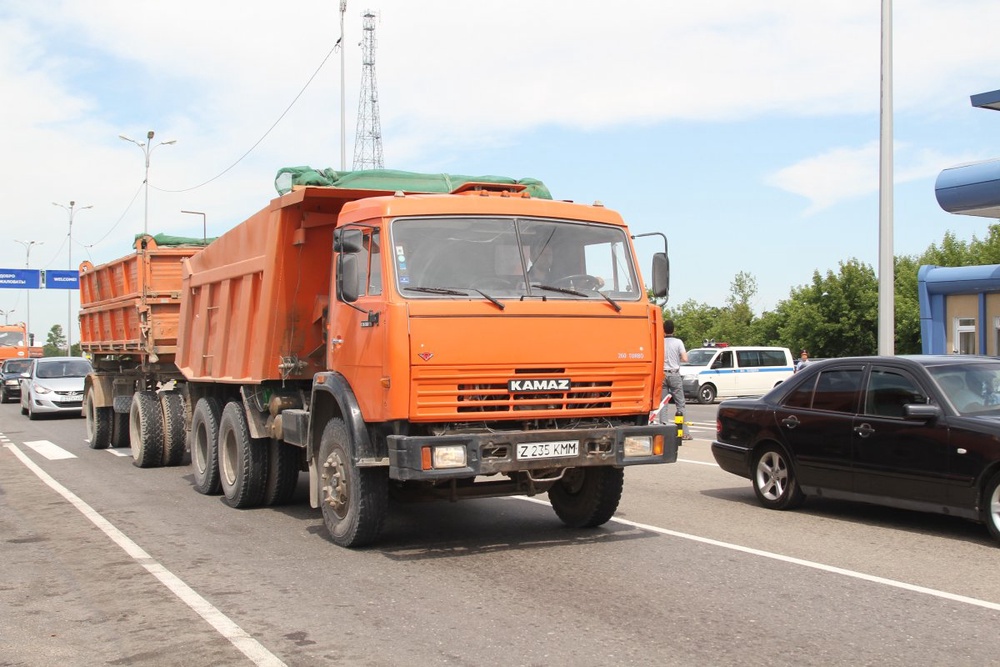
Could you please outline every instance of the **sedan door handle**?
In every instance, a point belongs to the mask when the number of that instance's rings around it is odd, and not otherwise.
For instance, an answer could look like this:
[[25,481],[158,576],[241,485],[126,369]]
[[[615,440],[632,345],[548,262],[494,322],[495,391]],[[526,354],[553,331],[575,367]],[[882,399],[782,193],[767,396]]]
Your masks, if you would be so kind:
[[797,427],[800,423],[795,415],[792,415],[781,420],[782,424],[789,429],[793,429]]
[[865,438],[873,434],[875,430],[870,424],[866,422],[854,428],[855,431],[860,437]]

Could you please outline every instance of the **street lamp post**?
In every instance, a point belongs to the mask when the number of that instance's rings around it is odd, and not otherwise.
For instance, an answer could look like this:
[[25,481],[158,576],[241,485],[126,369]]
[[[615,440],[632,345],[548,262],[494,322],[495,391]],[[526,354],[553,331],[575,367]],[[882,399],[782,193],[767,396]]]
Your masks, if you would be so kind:
[[206,213],[198,211],[193,211],[183,210],[180,212],[187,214],[191,214],[198,215],[202,216],[203,226],[203,241],[207,242],[207,218]]
[[[75,208],[75,201],[71,200],[68,207],[53,201],[53,205],[61,207],[67,210],[69,223],[68,230],[68,270],[72,271],[72,228],[74,212],[92,208],[92,205]],[[68,299],[67,318],[67,356],[71,356],[72,338],[72,290],[67,290]]]
[[[26,288],[26,335],[27,337],[26,344],[29,348],[32,344],[30,317],[30,289]],[[15,242],[24,246],[26,250],[26,255],[25,270],[30,269],[30,250],[33,245],[41,245],[45,242],[32,240],[28,241],[15,240]]]
[[119,135],[120,139],[130,142],[138,146],[143,153],[145,158],[145,166],[144,187],[145,191],[144,200],[144,234],[148,234],[148,199],[150,156],[153,150],[158,147],[164,145],[172,145],[176,143],[176,139],[152,145],[152,141],[154,136],[154,131],[150,130],[147,134],[147,142],[139,142],[124,135]]

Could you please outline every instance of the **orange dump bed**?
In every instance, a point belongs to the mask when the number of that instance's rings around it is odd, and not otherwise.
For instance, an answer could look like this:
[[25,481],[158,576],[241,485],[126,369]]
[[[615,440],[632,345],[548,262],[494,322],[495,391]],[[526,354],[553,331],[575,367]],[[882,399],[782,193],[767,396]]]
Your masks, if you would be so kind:
[[314,187],[302,188],[273,200],[270,205],[214,241],[202,252],[184,262],[184,298],[181,315],[178,352],[175,363],[186,379],[230,383],[258,383],[268,380],[310,379],[325,366],[322,316],[330,291],[333,231],[344,203],[384,192]]
[[152,362],[171,363],[176,352],[181,290],[181,261],[204,249],[198,245],[158,245],[153,236],[141,236],[135,243],[136,252],[96,267],[85,261],[80,268],[80,322],[82,350],[96,357],[112,355],[138,355]]

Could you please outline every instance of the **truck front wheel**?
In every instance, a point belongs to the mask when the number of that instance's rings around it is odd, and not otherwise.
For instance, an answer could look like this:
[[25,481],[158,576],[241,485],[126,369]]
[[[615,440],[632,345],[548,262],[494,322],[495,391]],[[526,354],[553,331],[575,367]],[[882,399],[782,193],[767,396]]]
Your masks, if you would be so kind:
[[350,437],[344,420],[334,418],[327,423],[322,435],[319,458],[319,465],[321,473],[321,505],[324,521],[332,541],[342,547],[359,547],[373,542],[380,533],[388,508],[388,477],[386,468],[357,468],[351,456]]
[[599,526],[611,519],[617,508],[623,491],[624,473],[623,468],[605,467],[585,467],[568,470],[563,478],[554,484],[548,493],[550,502],[557,515],[567,526],[575,528],[586,528]]

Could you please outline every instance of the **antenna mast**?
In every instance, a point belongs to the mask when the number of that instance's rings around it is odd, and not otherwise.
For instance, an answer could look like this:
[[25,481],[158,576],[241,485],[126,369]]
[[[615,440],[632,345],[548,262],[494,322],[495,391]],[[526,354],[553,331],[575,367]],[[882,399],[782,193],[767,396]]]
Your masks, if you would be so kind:
[[359,106],[353,166],[353,170],[368,169],[384,169],[382,145],[375,72],[375,14],[369,9],[363,14],[362,69],[362,85]]

